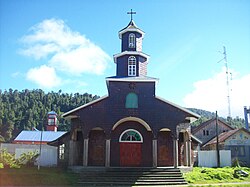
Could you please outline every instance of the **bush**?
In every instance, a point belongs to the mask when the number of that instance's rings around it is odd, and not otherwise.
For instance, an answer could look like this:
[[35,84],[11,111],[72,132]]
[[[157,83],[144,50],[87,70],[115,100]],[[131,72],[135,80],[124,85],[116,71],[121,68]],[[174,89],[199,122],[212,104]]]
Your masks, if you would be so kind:
[[213,183],[220,182],[218,183],[225,182],[235,182],[250,181],[250,176],[246,174],[244,176],[246,177],[243,177],[242,173],[244,172],[249,174],[250,172],[250,168],[242,167],[241,168],[237,167],[236,168],[232,167],[216,168],[204,168],[194,167],[192,172],[185,173],[184,176],[187,182],[192,183],[197,183],[195,184],[202,183]]
[[18,165],[16,163],[15,154],[10,154],[9,151],[8,153],[6,149],[2,149],[0,152],[0,164],[1,162],[3,164],[3,168],[18,168]]
[[21,155],[18,159],[15,158],[15,154],[8,153],[6,149],[2,149],[1,151],[0,149],[0,168],[19,168],[23,165],[25,165],[29,166],[33,164],[34,164],[34,162],[39,155],[37,152],[33,152],[23,153]]
[[20,165],[33,166],[35,161],[39,155],[39,153],[34,151],[35,152],[22,153],[18,159],[17,158],[17,163]]

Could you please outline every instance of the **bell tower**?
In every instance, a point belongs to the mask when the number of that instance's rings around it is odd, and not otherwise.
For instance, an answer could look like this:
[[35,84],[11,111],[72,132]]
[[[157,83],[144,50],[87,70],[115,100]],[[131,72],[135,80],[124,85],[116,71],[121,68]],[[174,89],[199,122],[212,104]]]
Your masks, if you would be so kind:
[[133,19],[133,14],[137,13],[132,11],[127,13],[131,15],[131,19],[128,25],[123,29],[119,31],[119,37],[121,40],[121,52],[115,55],[114,56],[114,61],[117,65],[116,70],[116,76],[119,77],[142,77],[147,75],[147,66],[149,57],[150,56],[142,52],[142,42],[145,34],[142,30],[137,27]]
[[57,132],[58,123],[57,118],[57,113],[53,111],[52,111],[48,113],[48,118],[47,127],[47,131],[52,131]]

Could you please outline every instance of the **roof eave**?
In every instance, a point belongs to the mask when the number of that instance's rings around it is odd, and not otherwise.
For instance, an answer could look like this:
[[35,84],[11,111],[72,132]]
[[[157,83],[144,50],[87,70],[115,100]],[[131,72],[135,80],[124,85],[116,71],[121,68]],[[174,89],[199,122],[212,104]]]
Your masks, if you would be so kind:
[[114,61],[114,63],[117,63],[117,58],[124,55],[139,55],[144,57],[148,60],[146,61],[149,61],[150,56],[142,52],[134,51],[123,51],[123,52],[113,55]]
[[160,81],[159,80],[158,78],[146,79],[133,79],[119,78],[106,78],[106,83],[108,87],[110,81],[121,82],[155,82],[156,84]]
[[175,107],[185,112],[186,113],[190,114],[192,116],[188,116],[186,119],[192,120],[190,122],[192,121],[193,122],[199,118],[200,118],[200,115],[197,114],[186,109],[185,108],[178,105],[162,98],[158,96],[156,96],[156,98]]
[[144,38],[145,32],[141,30],[138,28],[126,28],[119,31],[119,39],[121,39],[123,34],[127,32],[137,32],[141,34],[142,34],[142,38]]
[[108,97],[108,95],[104,95],[106,96],[100,97],[100,98],[90,102],[86,104],[82,105],[78,107],[63,114],[62,117],[68,119],[77,118],[78,116],[71,113],[73,113],[79,110],[91,105],[100,101]]

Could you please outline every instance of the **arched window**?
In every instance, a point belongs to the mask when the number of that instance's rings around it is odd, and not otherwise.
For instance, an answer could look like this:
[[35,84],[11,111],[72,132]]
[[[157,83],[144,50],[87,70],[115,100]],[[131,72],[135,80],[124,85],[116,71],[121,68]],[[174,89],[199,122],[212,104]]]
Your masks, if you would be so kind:
[[138,142],[143,142],[143,138],[141,134],[136,130],[132,129],[128,129],[126,130],[120,135],[119,142],[132,142],[130,143],[135,142],[135,143]]
[[130,56],[128,59],[128,76],[136,76],[136,58],[134,56]]
[[135,48],[135,34],[131,33],[129,35],[129,48]]
[[137,94],[130,92],[132,93],[127,94],[126,99],[125,107],[128,108],[138,108],[138,98]]

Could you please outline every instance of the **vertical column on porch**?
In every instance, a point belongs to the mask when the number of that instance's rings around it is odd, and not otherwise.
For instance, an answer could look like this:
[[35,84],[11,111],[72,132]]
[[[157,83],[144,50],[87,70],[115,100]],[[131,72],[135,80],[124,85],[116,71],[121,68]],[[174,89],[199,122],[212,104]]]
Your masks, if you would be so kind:
[[74,147],[75,143],[73,140],[70,140],[69,143],[69,165],[72,166],[74,165],[74,159],[75,153],[74,155],[75,149],[75,145]]
[[90,139],[86,138],[85,137],[84,142],[83,157],[83,166],[88,166],[88,144],[89,140]]
[[153,167],[157,167],[157,139],[155,138],[153,138],[152,143],[152,152],[153,156],[152,154],[153,162]]
[[174,167],[177,168],[178,166],[178,139],[176,136],[173,141],[173,145],[174,143],[173,147],[174,151],[173,149],[174,155],[173,153],[174,159]]
[[191,145],[191,139],[189,135],[189,140],[187,142],[187,150],[188,148],[187,155],[188,153],[187,158],[188,156],[187,162],[187,166],[191,166],[192,162],[192,156],[191,152],[192,154]]
[[106,143],[105,158],[105,167],[110,167],[110,139],[106,139]]
[[[184,139],[184,166],[188,166],[188,151],[189,153],[188,148],[188,140],[187,142],[186,137]],[[186,132],[185,135],[186,136]]]

